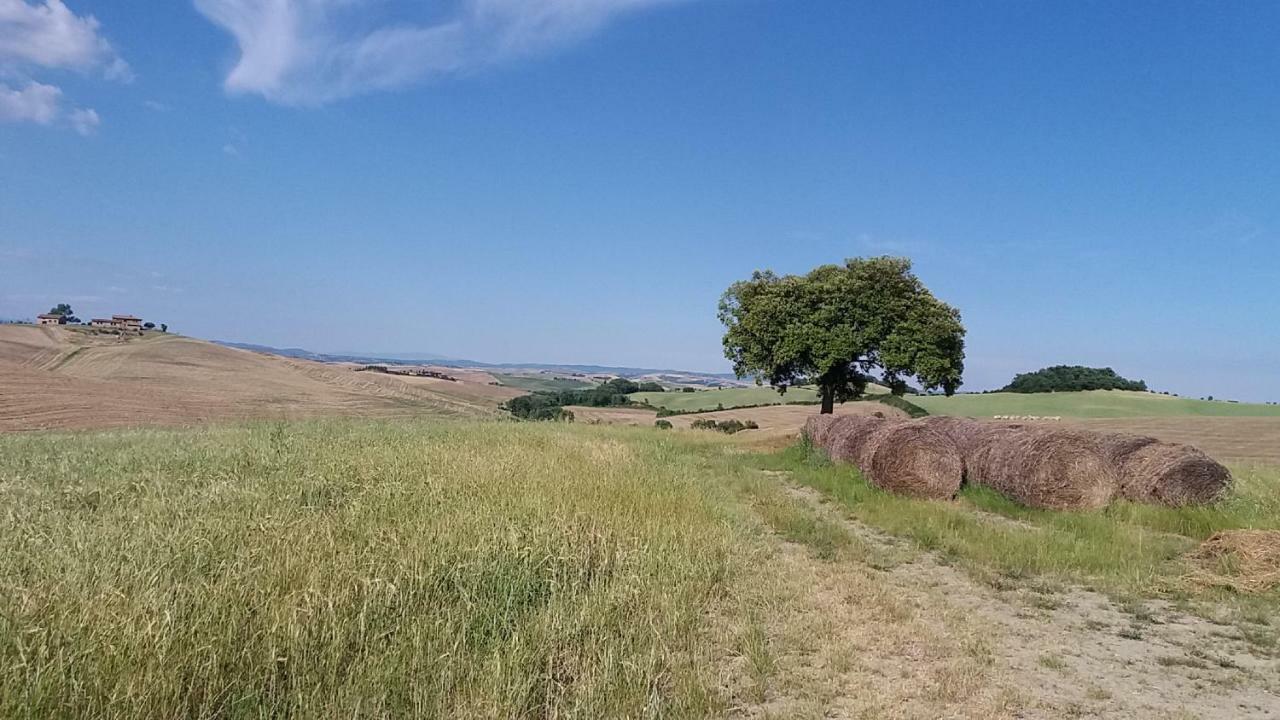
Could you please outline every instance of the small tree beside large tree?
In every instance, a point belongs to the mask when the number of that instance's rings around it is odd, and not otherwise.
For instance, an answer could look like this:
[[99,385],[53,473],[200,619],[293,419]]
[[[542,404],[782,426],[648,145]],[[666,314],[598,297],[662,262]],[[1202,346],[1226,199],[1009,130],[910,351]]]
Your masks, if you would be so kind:
[[948,396],[960,388],[964,356],[964,331],[958,311],[934,297],[911,271],[911,261],[901,257],[853,258],[840,265],[823,265],[803,276],[780,276],[770,271],[756,271],[749,280],[734,283],[722,296],[718,316],[727,329],[722,343],[738,377],[754,376],[783,393],[794,385],[817,384],[824,414],[833,412],[835,403],[859,398],[870,380],[878,378],[895,393],[903,394],[911,377],[925,390],[942,389]]
[[49,310],[49,314],[61,316],[64,323],[77,323],[81,321],[76,317],[70,305],[66,303],[59,303]]

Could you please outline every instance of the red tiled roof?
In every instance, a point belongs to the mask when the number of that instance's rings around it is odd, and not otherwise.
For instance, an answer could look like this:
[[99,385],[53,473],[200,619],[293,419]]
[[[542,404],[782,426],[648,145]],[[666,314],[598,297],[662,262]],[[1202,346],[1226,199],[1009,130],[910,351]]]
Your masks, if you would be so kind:
[[63,317],[62,315],[45,313],[47,314],[43,314],[37,315],[38,319],[55,319]]
[[142,319],[131,315],[113,315],[113,320],[140,320]]

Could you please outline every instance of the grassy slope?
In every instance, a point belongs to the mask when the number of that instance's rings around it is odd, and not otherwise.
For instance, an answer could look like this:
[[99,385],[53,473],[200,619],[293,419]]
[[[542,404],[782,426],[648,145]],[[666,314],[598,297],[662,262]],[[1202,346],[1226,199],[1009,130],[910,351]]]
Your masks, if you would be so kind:
[[496,373],[490,373],[504,386],[533,392],[544,391],[556,391],[584,389],[594,387],[594,383],[581,380],[546,376],[530,376]]
[[1025,394],[1005,393],[959,395],[949,398],[937,396],[915,397],[910,399],[933,414],[978,417],[990,417],[996,415],[1028,415],[1096,418],[1199,416],[1256,417],[1280,417],[1280,406],[1206,401],[1127,391],[1090,391],[1086,392]]
[[[790,388],[783,396],[768,386],[764,387],[730,388],[697,391],[692,393],[673,391],[657,393],[649,392],[635,393],[630,396],[636,402],[647,402],[654,407],[683,411],[702,411],[713,410],[722,405],[724,409],[763,405],[818,401],[818,394],[812,386]],[[868,388],[868,393],[881,393],[886,391],[881,386],[872,384]]]

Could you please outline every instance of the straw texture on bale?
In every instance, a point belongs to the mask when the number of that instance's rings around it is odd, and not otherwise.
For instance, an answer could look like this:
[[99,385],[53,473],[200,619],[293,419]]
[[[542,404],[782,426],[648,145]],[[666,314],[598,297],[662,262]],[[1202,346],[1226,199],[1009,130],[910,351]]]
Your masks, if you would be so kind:
[[1264,592],[1280,586],[1280,530],[1233,530],[1219,532],[1207,539],[1189,556],[1195,567],[1188,579],[1198,584],[1209,586],[1225,587],[1248,593]]
[[981,423],[967,418],[944,416],[928,416],[914,421],[948,437],[954,443],[963,457],[967,457],[975,451],[990,429],[997,427],[1009,427],[1005,425],[996,425],[988,423]]
[[860,449],[859,465],[870,483],[884,490],[906,496],[927,499],[952,499],[959,492],[963,479],[963,465],[960,453],[955,444],[949,437],[915,421],[885,424],[872,430]]
[[979,429],[971,454],[965,459],[969,482],[989,487],[1029,507],[1049,509],[1097,509],[1108,504],[1118,489],[1117,471],[1104,455],[1096,437],[1088,433],[1065,430],[1051,430],[1028,427],[997,427]]
[[1210,503],[1224,496],[1232,482],[1232,476],[1227,468],[1196,448],[1185,445],[1161,442],[1153,438],[1131,435],[1103,435],[1100,441],[1108,458],[1117,469],[1119,480],[1119,496],[1133,501],[1178,507],[1188,505]]
[[886,420],[867,416],[841,416],[831,427],[827,436],[827,449],[831,461],[849,463],[862,467],[864,448],[873,435],[875,430],[890,423]]
[[827,437],[837,417],[831,414],[817,414],[809,417],[806,421],[802,432],[804,437],[813,447],[826,449]]

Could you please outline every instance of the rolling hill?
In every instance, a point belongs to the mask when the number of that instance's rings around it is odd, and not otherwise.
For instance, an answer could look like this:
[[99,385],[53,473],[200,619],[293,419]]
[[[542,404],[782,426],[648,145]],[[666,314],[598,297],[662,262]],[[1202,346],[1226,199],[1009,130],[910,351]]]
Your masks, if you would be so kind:
[[1029,394],[1013,393],[964,394],[951,397],[919,396],[910,399],[933,414],[987,418],[998,415],[1060,416],[1066,418],[1194,417],[1280,417],[1280,406],[1188,399],[1146,392],[1097,390],[1093,391]]
[[525,391],[497,386],[489,373],[461,368],[448,371],[459,381],[354,372],[354,366],[262,354],[175,335],[158,334],[122,337],[85,328],[8,325],[0,327],[0,431],[188,424],[220,419],[313,417],[329,415],[478,417],[499,415],[498,404]]

